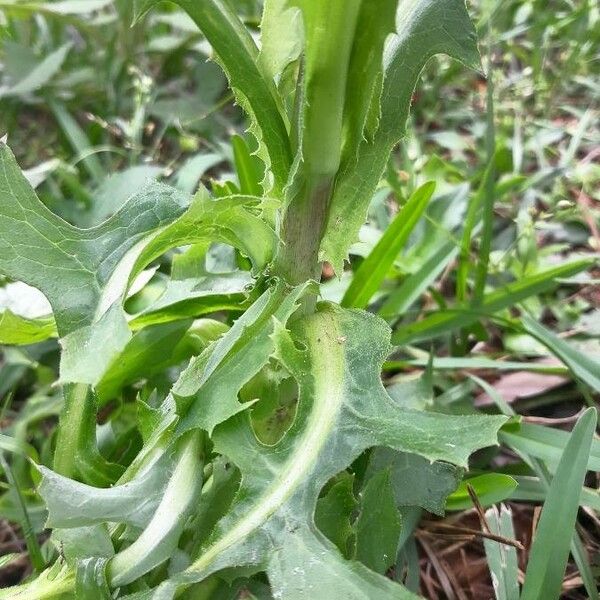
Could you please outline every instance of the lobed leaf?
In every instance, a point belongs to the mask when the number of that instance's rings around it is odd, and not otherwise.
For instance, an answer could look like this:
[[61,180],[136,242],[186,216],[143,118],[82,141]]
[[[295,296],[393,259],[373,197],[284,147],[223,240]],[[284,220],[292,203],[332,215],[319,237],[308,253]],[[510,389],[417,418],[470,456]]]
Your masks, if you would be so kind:
[[363,140],[357,153],[348,153],[341,166],[336,181],[330,208],[327,228],[321,247],[321,259],[330,261],[338,273],[342,273],[342,265],[347,256],[347,249],[356,239],[360,228],[364,222],[368,206],[375,191],[393,148],[405,134],[411,99],[418,78],[427,61],[437,54],[446,54],[472,67],[477,67],[479,63],[475,30],[470,20],[463,0],[400,0],[396,16],[396,34],[389,39],[384,49],[383,68],[384,78],[381,99],[381,116],[377,130],[370,139]]
[[255,438],[248,414],[238,414],[214,428],[213,439],[216,451],[229,457],[242,471],[242,485],[228,513],[219,523],[191,566],[156,591],[169,597],[174,591],[228,567],[245,567],[252,570],[266,570],[275,596],[294,599],[306,598],[317,589],[324,595],[339,593],[351,597],[406,598],[414,597],[400,587],[354,563],[344,561],[337,549],[316,530],[313,523],[315,507],[320,490],[330,478],[346,467],[366,448],[379,445],[421,455],[430,460],[445,460],[464,465],[469,454],[477,448],[496,443],[496,433],[505,418],[478,416],[455,417],[403,409],[388,396],[379,378],[381,365],[389,349],[389,330],[383,321],[368,313],[345,310],[324,304],[316,315],[294,322],[293,337],[279,324],[274,330],[275,356],[298,381],[300,396],[296,419],[282,439],[273,446],[264,446]]
[[227,333],[199,356],[192,360],[171,391],[177,401],[182,418],[178,426],[180,432],[199,427],[211,434],[215,426],[247,408],[251,403],[241,404],[238,399],[238,394],[242,387],[266,365],[274,350],[272,336],[274,319],[285,324],[298,307],[298,302],[312,286],[308,284],[287,291],[285,284],[280,284],[274,289],[268,290],[238,319]]
[[[150,262],[174,246],[218,240],[237,246],[253,260],[257,267],[263,267],[271,256],[275,233],[251,210],[258,207],[258,201],[236,197],[213,201],[202,191],[190,203],[186,196],[169,187],[153,182],[131,198],[113,217],[92,229],[79,229],[65,222],[45,208],[23,176],[6,144],[0,144],[0,272],[36,287],[46,295],[52,307],[63,349],[61,357],[61,381],[96,385],[111,364],[132,337],[122,305],[132,279]],[[97,354],[96,347],[103,347],[103,353]]]
[[371,454],[366,474],[367,479],[382,470],[390,469],[390,479],[396,502],[399,507],[417,506],[439,515],[443,515],[445,510],[447,497],[455,491],[465,470],[446,462],[441,461],[431,462],[418,455],[399,452],[386,448],[375,448]]

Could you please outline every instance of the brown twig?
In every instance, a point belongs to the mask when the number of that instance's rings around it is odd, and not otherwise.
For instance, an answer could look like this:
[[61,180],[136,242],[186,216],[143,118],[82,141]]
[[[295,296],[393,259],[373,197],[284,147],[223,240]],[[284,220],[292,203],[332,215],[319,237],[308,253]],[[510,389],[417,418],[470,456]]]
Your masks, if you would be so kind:
[[514,547],[520,550],[524,550],[524,546],[518,540],[514,540],[491,532],[492,531],[481,531],[469,528],[449,525],[443,523],[427,522],[426,525],[431,528],[445,531],[459,535],[472,536],[479,538],[483,538]]

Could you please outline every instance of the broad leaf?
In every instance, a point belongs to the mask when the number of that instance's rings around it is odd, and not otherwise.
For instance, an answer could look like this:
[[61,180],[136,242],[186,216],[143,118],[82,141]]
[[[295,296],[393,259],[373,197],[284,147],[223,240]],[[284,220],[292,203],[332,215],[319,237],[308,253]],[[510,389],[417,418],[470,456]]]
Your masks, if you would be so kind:
[[183,279],[170,279],[160,297],[134,316],[130,322],[132,328],[146,327],[151,324],[166,323],[192,317],[196,317],[223,310],[239,312],[248,306],[251,299],[250,290],[254,284],[254,280],[247,271],[238,271],[229,273],[218,274],[205,274],[200,276]]
[[[215,428],[213,436],[216,451],[229,457],[242,471],[241,488],[229,512],[220,522],[192,566],[160,588],[166,595],[225,568],[245,566],[267,572],[275,595],[293,600],[307,597],[315,590],[324,595],[338,594],[352,597],[403,598],[413,596],[396,585],[355,563],[344,561],[338,550],[317,531],[313,524],[314,510],[320,490],[329,479],[344,468],[366,448],[379,445],[422,455],[430,460],[449,460],[463,466],[472,450],[496,443],[496,433],[505,418],[478,416],[455,417],[403,409],[388,396],[379,378],[381,365],[389,350],[389,330],[383,321],[366,313],[343,310],[326,304],[315,316],[295,322],[293,339],[280,324],[274,332],[275,356],[298,381],[300,394],[296,421],[281,440],[273,446],[263,446],[256,438],[247,414],[239,414]],[[319,555],[319,561],[309,559]]]
[[109,522],[123,523],[136,527],[143,527],[147,525],[161,500],[173,462],[172,453],[162,455],[156,460],[147,465],[141,473],[131,481],[105,489],[101,489],[80,483],[57,474],[43,466],[38,466],[42,476],[39,492],[45,503],[48,510],[47,528],[74,528]]
[[116,359],[109,366],[101,379],[95,387],[101,404],[117,396],[125,385],[133,383],[137,380],[150,377],[170,366],[184,361],[201,350],[188,340],[186,335],[192,324],[191,320],[185,320],[145,328],[134,335]]
[[[71,226],[45,208],[22,175],[10,150],[3,143],[0,147],[0,248],[0,271],[14,279],[26,282],[42,291],[52,306],[59,336],[62,340],[61,379],[65,382],[96,384],[113,360],[132,337],[122,305],[131,281],[143,267],[172,247],[216,239],[238,247],[253,260],[256,266],[264,266],[269,259],[273,244],[273,232],[244,206],[244,200],[235,198],[212,201],[200,192],[189,207],[186,196],[168,187],[154,182],[134,196],[109,220],[94,228],[83,230]],[[247,206],[258,206],[254,200]],[[103,346],[102,354],[95,350]]]
[[398,544],[402,525],[400,514],[397,508],[390,478],[390,470],[382,470],[369,479],[361,493],[360,505],[361,509],[356,525],[356,558],[366,566],[377,573],[384,574],[395,563]]
[[238,401],[238,394],[242,387],[252,379],[268,361],[274,350],[273,335],[274,319],[285,324],[298,307],[298,302],[311,286],[299,286],[289,292],[282,283],[277,288],[267,291],[238,319],[227,333],[199,356],[192,360],[173,388],[173,394],[178,403],[179,411],[183,416],[178,428],[180,432],[199,427],[211,433],[215,426],[248,407],[251,403],[243,404]]
[[394,492],[395,500],[398,506],[418,506],[438,515],[444,515],[446,499],[458,486],[464,470],[446,462],[437,461],[432,463],[419,455],[398,452],[385,448],[376,448],[371,455],[366,475],[367,479],[382,470],[390,469],[390,481]]
[[261,28],[261,47],[259,59],[259,63],[264,73],[272,80],[276,80],[290,63],[298,59],[303,49],[304,34],[302,20],[299,9],[290,5],[289,0],[265,0]]
[[27,318],[17,315],[7,309],[0,313],[0,344],[13,345],[28,345],[43,341],[56,335],[56,326],[52,317]]
[[315,523],[320,531],[331,541],[335,544],[345,558],[349,558],[354,554],[355,534],[353,525],[354,517],[358,504],[353,492],[354,477],[345,471],[337,477],[324,495],[318,499],[315,515]]

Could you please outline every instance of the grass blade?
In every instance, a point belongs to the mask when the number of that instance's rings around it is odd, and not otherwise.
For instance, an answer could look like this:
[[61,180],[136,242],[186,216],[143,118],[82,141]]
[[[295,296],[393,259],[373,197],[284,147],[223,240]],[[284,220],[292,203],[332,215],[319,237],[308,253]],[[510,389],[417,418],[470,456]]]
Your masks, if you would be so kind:
[[44,569],[45,563],[38,540],[34,532],[19,485],[13,474],[12,468],[6,459],[3,452],[0,450],[0,465],[4,471],[7,480],[14,495],[15,501],[15,505],[21,514],[20,524],[32,566],[38,574]]
[[[500,434],[500,439],[521,454],[525,454],[543,460],[553,471],[553,467],[558,465],[565,450],[568,445],[570,437],[568,433],[560,430],[528,423],[521,423],[517,430],[513,430],[514,425],[508,425]],[[600,472],[600,440],[594,439],[591,444],[588,460],[588,469],[593,471]]]
[[411,306],[437,278],[458,253],[458,249],[454,242],[450,241],[442,246],[430,259],[425,262],[419,270],[406,278],[398,288],[391,293],[384,303],[379,312],[380,316],[387,318],[391,318],[398,317],[404,314]]
[[496,132],[494,118],[494,86],[492,52],[492,47],[488,47],[488,54],[487,105],[487,119],[486,146],[488,161],[488,169],[483,186],[483,226],[479,252],[479,261],[477,265],[473,295],[473,305],[477,306],[482,302],[489,271],[489,261],[492,244],[494,219],[495,185],[496,174],[495,163]]
[[584,354],[551,332],[528,315],[525,315],[522,320],[523,327],[528,333],[542,343],[570,368],[574,376],[582,381],[597,392],[600,392],[600,362],[591,357]]
[[[495,594],[497,600],[519,600],[518,570],[517,553],[514,547],[484,538],[484,545]],[[516,539],[512,519],[512,511],[502,504],[499,511],[497,507],[490,508],[485,514],[492,533],[502,536],[508,539]]]
[[352,282],[342,300],[342,306],[346,307],[365,308],[385,278],[402,248],[427,207],[435,189],[435,182],[428,182],[414,192],[393,222],[388,228],[381,239],[356,272]]
[[592,441],[597,422],[597,411],[592,408],[586,411],[578,421],[570,437],[549,490],[540,519],[528,563],[521,600],[550,600],[559,598],[576,522],[580,492],[584,481]]
[[584,270],[592,264],[589,259],[582,259],[551,268],[509,284],[495,291],[485,295],[482,304],[475,311],[463,305],[453,309],[434,313],[417,322],[398,328],[395,332],[392,339],[393,344],[400,345],[426,340],[452,331],[458,328],[467,326],[479,320],[484,316],[489,316],[513,306],[529,297],[546,292],[559,284],[558,279],[571,276]]
[[[557,366],[534,362],[508,361],[473,355],[469,357],[434,357],[432,361],[432,370],[459,370],[466,369],[504,371],[523,371],[553,375],[565,375],[569,373],[568,369],[563,366]],[[396,360],[389,361],[384,364],[384,370],[394,370],[412,367],[427,367],[430,361],[430,358],[416,358],[418,359]]]
[[260,197],[262,194],[262,189],[261,182],[265,177],[260,171],[260,164],[257,164],[257,160],[250,152],[245,140],[241,137],[236,135],[232,137],[232,143],[234,155],[234,159],[240,185],[241,194]]
[[62,104],[54,100],[49,100],[49,105],[71,146],[75,151],[78,156],[85,156],[82,162],[89,174],[97,185],[105,178],[106,173],[100,161],[96,155],[89,153],[92,147],[86,135],[74,118]]
[[[539,477],[513,475],[513,477],[517,483],[517,487],[511,495],[510,499],[515,501],[538,502],[543,502],[546,497],[547,488]],[[600,496],[596,490],[588,487],[583,487],[581,491],[579,506],[590,508],[596,511],[600,511]]]

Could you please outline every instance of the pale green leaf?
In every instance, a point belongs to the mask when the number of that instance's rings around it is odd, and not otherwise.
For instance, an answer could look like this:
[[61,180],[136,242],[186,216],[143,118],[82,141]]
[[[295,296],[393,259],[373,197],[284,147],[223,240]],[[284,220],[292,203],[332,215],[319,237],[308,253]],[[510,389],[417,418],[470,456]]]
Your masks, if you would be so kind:
[[274,319],[284,324],[298,307],[298,302],[311,286],[300,286],[288,292],[282,284],[275,289],[265,292],[234,324],[226,334],[198,357],[192,360],[173,388],[173,394],[177,401],[179,412],[183,415],[179,427],[179,431],[200,427],[211,433],[216,425],[248,407],[249,403],[243,404],[238,401],[238,393],[244,385],[250,381],[268,361],[275,347],[272,338]]
[[297,7],[291,6],[289,0],[265,0],[261,25],[261,46],[259,58],[259,63],[266,76],[273,80],[277,79],[288,65],[299,58],[303,48],[304,32],[301,14]]
[[243,271],[215,275],[208,274],[197,277],[184,279],[171,279],[160,296],[141,312],[136,314],[130,321],[130,326],[135,329],[153,324],[170,322],[224,310],[238,312],[249,306],[251,298],[249,290],[255,282],[248,272]]
[[[41,290],[52,306],[58,332],[63,344],[61,381],[96,384],[132,336],[122,306],[132,280],[150,262],[173,247],[218,240],[238,247],[253,260],[256,267],[263,267],[269,259],[274,245],[274,233],[254,212],[260,209],[256,199],[230,198],[212,202],[203,191],[195,196],[190,206],[184,195],[166,186],[153,182],[136,194],[110,219],[91,229],[78,229],[68,224],[45,208],[22,175],[10,150],[2,143],[0,153],[0,271]],[[95,349],[100,346],[105,350],[99,354]]]
[[95,600],[111,600],[113,597],[106,578],[106,569],[108,562],[108,558],[101,556],[95,555],[92,557],[83,559],[78,562],[76,572],[75,598],[92,598]]
[[72,43],[67,43],[51,53],[47,56],[27,74],[24,78],[17,82],[7,89],[0,88],[0,98],[12,96],[26,96],[38,90],[47,84],[60,70],[68,54],[72,47]]
[[172,557],[188,519],[196,505],[201,491],[203,480],[202,439],[200,433],[196,431],[183,436],[178,442],[176,450],[176,460],[169,480],[156,510],[147,526],[137,539],[126,548],[119,551],[107,564],[107,578],[114,588],[129,584]]
[[52,538],[55,543],[60,549],[62,554],[69,564],[75,564],[79,560],[89,557],[110,557],[114,555],[114,548],[107,527],[103,523],[89,526],[85,526],[69,529],[56,529],[53,531]]
[[117,396],[125,385],[130,384],[141,378],[147,378],[171,365],[178,363],[190,358],[191,354],[195,352],[195,348],[186,346],[182,341],[192,324],[191,319],[149,327],[138,332],[131,338],[115,360],[109,365],[96,387],[96,391],[101,404]]
[[[553,469],[558,464],[570,437],[568,433],[559,429],[528,423],[523,423],[519,425],[508,425],[500,434],[502,441],[520,452],[541,459]],[[588,470],[600,471],[600,440],[593,439],[588,459]]]
[[[489,568],[491,574],[496,600],[519,600],[519,576],[517,552],[514,547],[488,539],[484,539],[484,545]],[[513,523],[512,511],[503,504],[500,508],[492,507],[485,513],[490,530],[495,534],[508,539],[516,539]]]
[[406,277],[398,287],[393,290],[385,300],[378,312],[382,317],[390,319],[400,318],[436,280],[458,254],[458,246],[452,241],[444,245],[427,260],[418,271]]
[[98,189],[94,191],[92,198],[93,203],[90,209],[83,215],[81,224],[87,227],[98,225],[116,213],[125,203],[151,180],[157,180],[163,171],[161,167],[150,165],[139,165],[114,174],[103,180]]
[[[394,599],[412,596],[401,588],[353,563],[344,562],[337,549],[311,526],[319,492],[328,480],[346,467],[365,449],[374,446],[389,446],[397,450],[419,454],[431,460],[448,460],[464,465],[472,450],[496,443],[496,434],[505,417],[468,416],[458,417],[403,409],[388,396],[379,379],[381,365],[389,350],[389,329],[383,321],[365,312],[345,310],[325,304],[315,316],[294,322],[294,339],[279,324],[274,332],[275,356],[298,381],[300,396],[296,420],[281,440],[272,446],[264,446],[255,438],[248,415],[238,414],[215,428],[213,436],[216,451],[229,457],[242,471],[242,486],[230,510],[201,549],[199,556],[188,569],[163,585],[159,593],[167,593],[201,580],[222,569],[236,565],[267,571],[275,595],[295,599],[306,598],[317,588],[322,595],[346,593],[349,598],[373,597]],[[320,557],[318,561],[307,560],[311,555]]]
[[135,527],[145,527],[154,513],[162,497],[173,462],[172,456],[165,454],[146,466],[145,470],[129,482],[104,489],[93,487],[62,476],[41,465],[37,467],[43,476],[38,490],[45,503],[48,510],[47,528],[78,528],[106,522],[116,522],[125,523]]

